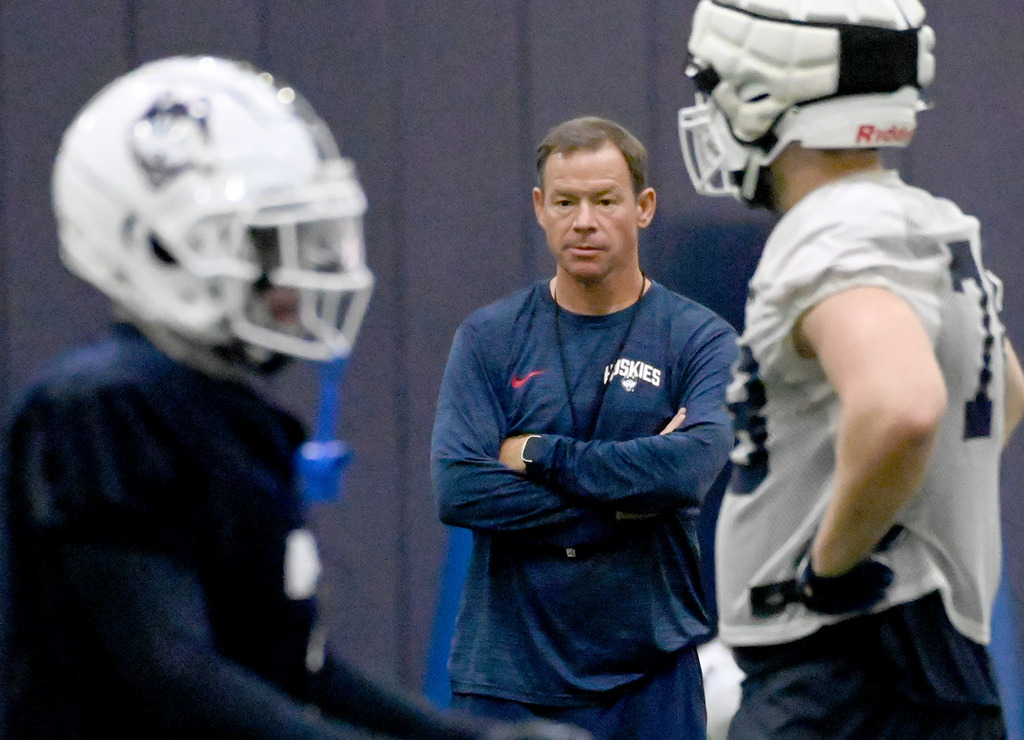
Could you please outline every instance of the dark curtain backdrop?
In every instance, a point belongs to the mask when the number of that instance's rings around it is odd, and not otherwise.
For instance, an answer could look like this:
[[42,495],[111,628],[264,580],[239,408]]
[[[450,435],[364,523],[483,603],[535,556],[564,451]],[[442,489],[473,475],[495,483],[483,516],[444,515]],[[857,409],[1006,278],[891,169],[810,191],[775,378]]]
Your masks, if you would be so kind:
[[[368,258],[379,282],[348,373],[341,435],[356,450],[344,499],[314,511],[330,587],[325,601],[342,654],[380,677],[420,686],[446,549],[446,532],[436,519],[428,475],[428,444],[438,384],[454,328],[471,310],[550,272],[552,266],[530,208],[534,147],[549,127],[576,114],[596,114],[619,120],[645,141],[651,152],[651,178],[659,193],[659,213],[642,249],[648,274],[709,304],[738,323],[743,290],[766,219],[736,203],[701,200],[692,191],[679,153],[675,111],[693,98],[681,71],[694,0],[561,0],[495,0],[485,3],[384,0],[130,0],[84,3],[67,0],[0,2],[0,388],[6,412],[13,394],[50,355],[94,333],[107,320],[106,302],[92,288],[65,273],[58,260],[47,186],[58,138],[78,108],[103,84],[141,62],[172,54],[211,53],[248,59],[293,83],[333,127],[346,154],[356,160],[370,203],[367,225]],[[1019,84],[1024,62],[1024,17],[1017,0],[934,1],[929,18],[938,35],[938,80],[930,92],[936,109],[925,114],[913,150],[899,157],[908,179],[954,199],[983,220],[989,266],[1006,282],[1006,313],[1011,335],[1024,347],[1024,279],[1018,266],[1020,216],[1024,209],[1020,136],[1024,120]],[[1024,466],[1019,438],[1007,453],[1005,484],[1008,558],[1018,601],[1024,588]],[[317,398],[312,370],[296,365],[277,384],[282,401],[309,418]]]

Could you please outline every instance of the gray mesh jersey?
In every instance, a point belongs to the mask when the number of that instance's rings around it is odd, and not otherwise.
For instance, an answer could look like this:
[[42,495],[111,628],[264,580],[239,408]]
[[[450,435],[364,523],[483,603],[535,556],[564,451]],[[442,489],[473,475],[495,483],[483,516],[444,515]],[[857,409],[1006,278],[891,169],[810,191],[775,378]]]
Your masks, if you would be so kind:
[[978,222],[950,202],[903,183],[894,171],[852,176],[811,192],[782,218],[771,235],[749,287],[744,335],[728,396],[737,436],[733,476],[718,519],[716,571],[722,638],[732,645],[776,644],[804,637],[835,618],[823,617],[795,603],[769,618],[751,614],[750,587],[793,579],[796,565],[818,528],[833,485],[839,400],[817,361],[799,358],[791,337],[800,314],[832,295],[855,286],[880,286],[900,296],[914,309],[930,336],[947,385],[949,402],[923,488],[897,519],[905,530],[879,558],[895,570],[896,578],[878,611],[939,589],[951,623],[969,639],[987,644],[991,611],[1000,571],[998,469],[1004,425],[1003,327],[1000,320],[1001,284],[982,267]]

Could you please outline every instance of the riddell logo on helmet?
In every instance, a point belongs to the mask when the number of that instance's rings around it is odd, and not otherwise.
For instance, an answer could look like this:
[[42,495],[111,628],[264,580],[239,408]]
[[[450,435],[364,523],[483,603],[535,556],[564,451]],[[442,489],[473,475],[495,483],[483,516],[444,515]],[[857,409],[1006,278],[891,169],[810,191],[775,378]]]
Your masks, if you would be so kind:
[[884,130],[873,125],[862,125],[857,129],[856,144],[876,145],[890,143],[909,143],[913,136],[914,130],[901,125],[894,125]]

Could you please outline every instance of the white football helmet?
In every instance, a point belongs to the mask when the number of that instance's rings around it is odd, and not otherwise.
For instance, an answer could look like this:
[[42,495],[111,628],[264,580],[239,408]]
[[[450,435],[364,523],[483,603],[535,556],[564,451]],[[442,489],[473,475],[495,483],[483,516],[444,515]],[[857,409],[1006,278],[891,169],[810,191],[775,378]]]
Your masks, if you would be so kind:
[[934,32],[923,23],[926,12],[918,0],[701,0],[696,10],[688,47],[691,61],[687,71],[697,86],[696,105],[679,110],[679,130],[685,163],[695,189],[702,195],[735,197],[753,205],[768,205],[762,172],[791,141],[816,149],[900,147],[908,145],[916,128],[916,113],[925,108],[920,91],[934,79]]
[[150,62],[108,84],[81,111],[65,134],[56,158],[52,186],[62,257],[70,270],[96,286],[132,316],[208,346],[244,349],[247,358],[258,363],[279,354],[323,361],[349,354],[372,291],[373,277],[365,263],[362,220],[367,204],[351,161],[340,157],[331,132],[296,92],[240,62],[210,57],[176,57]]

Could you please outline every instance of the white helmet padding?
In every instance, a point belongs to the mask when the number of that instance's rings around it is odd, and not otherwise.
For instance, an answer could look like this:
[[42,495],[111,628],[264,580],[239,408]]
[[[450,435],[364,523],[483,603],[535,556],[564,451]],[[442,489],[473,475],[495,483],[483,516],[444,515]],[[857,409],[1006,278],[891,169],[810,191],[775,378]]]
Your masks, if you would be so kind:
[[688,170],[698,192],[705,195],[730,195],[753,203],[761,168],[770,163],[790,142],[797,141],[809,148],[837,149],[907,146],[916,128],[916,113],[924,107],[919,91],[934,79],[934,33],[923,22],[925,12],[917,0],[731,0],[701,0],[696,12],[689,44],[691,63],[688,71],[698,87],[696,105],[679,111],[681,141]]

